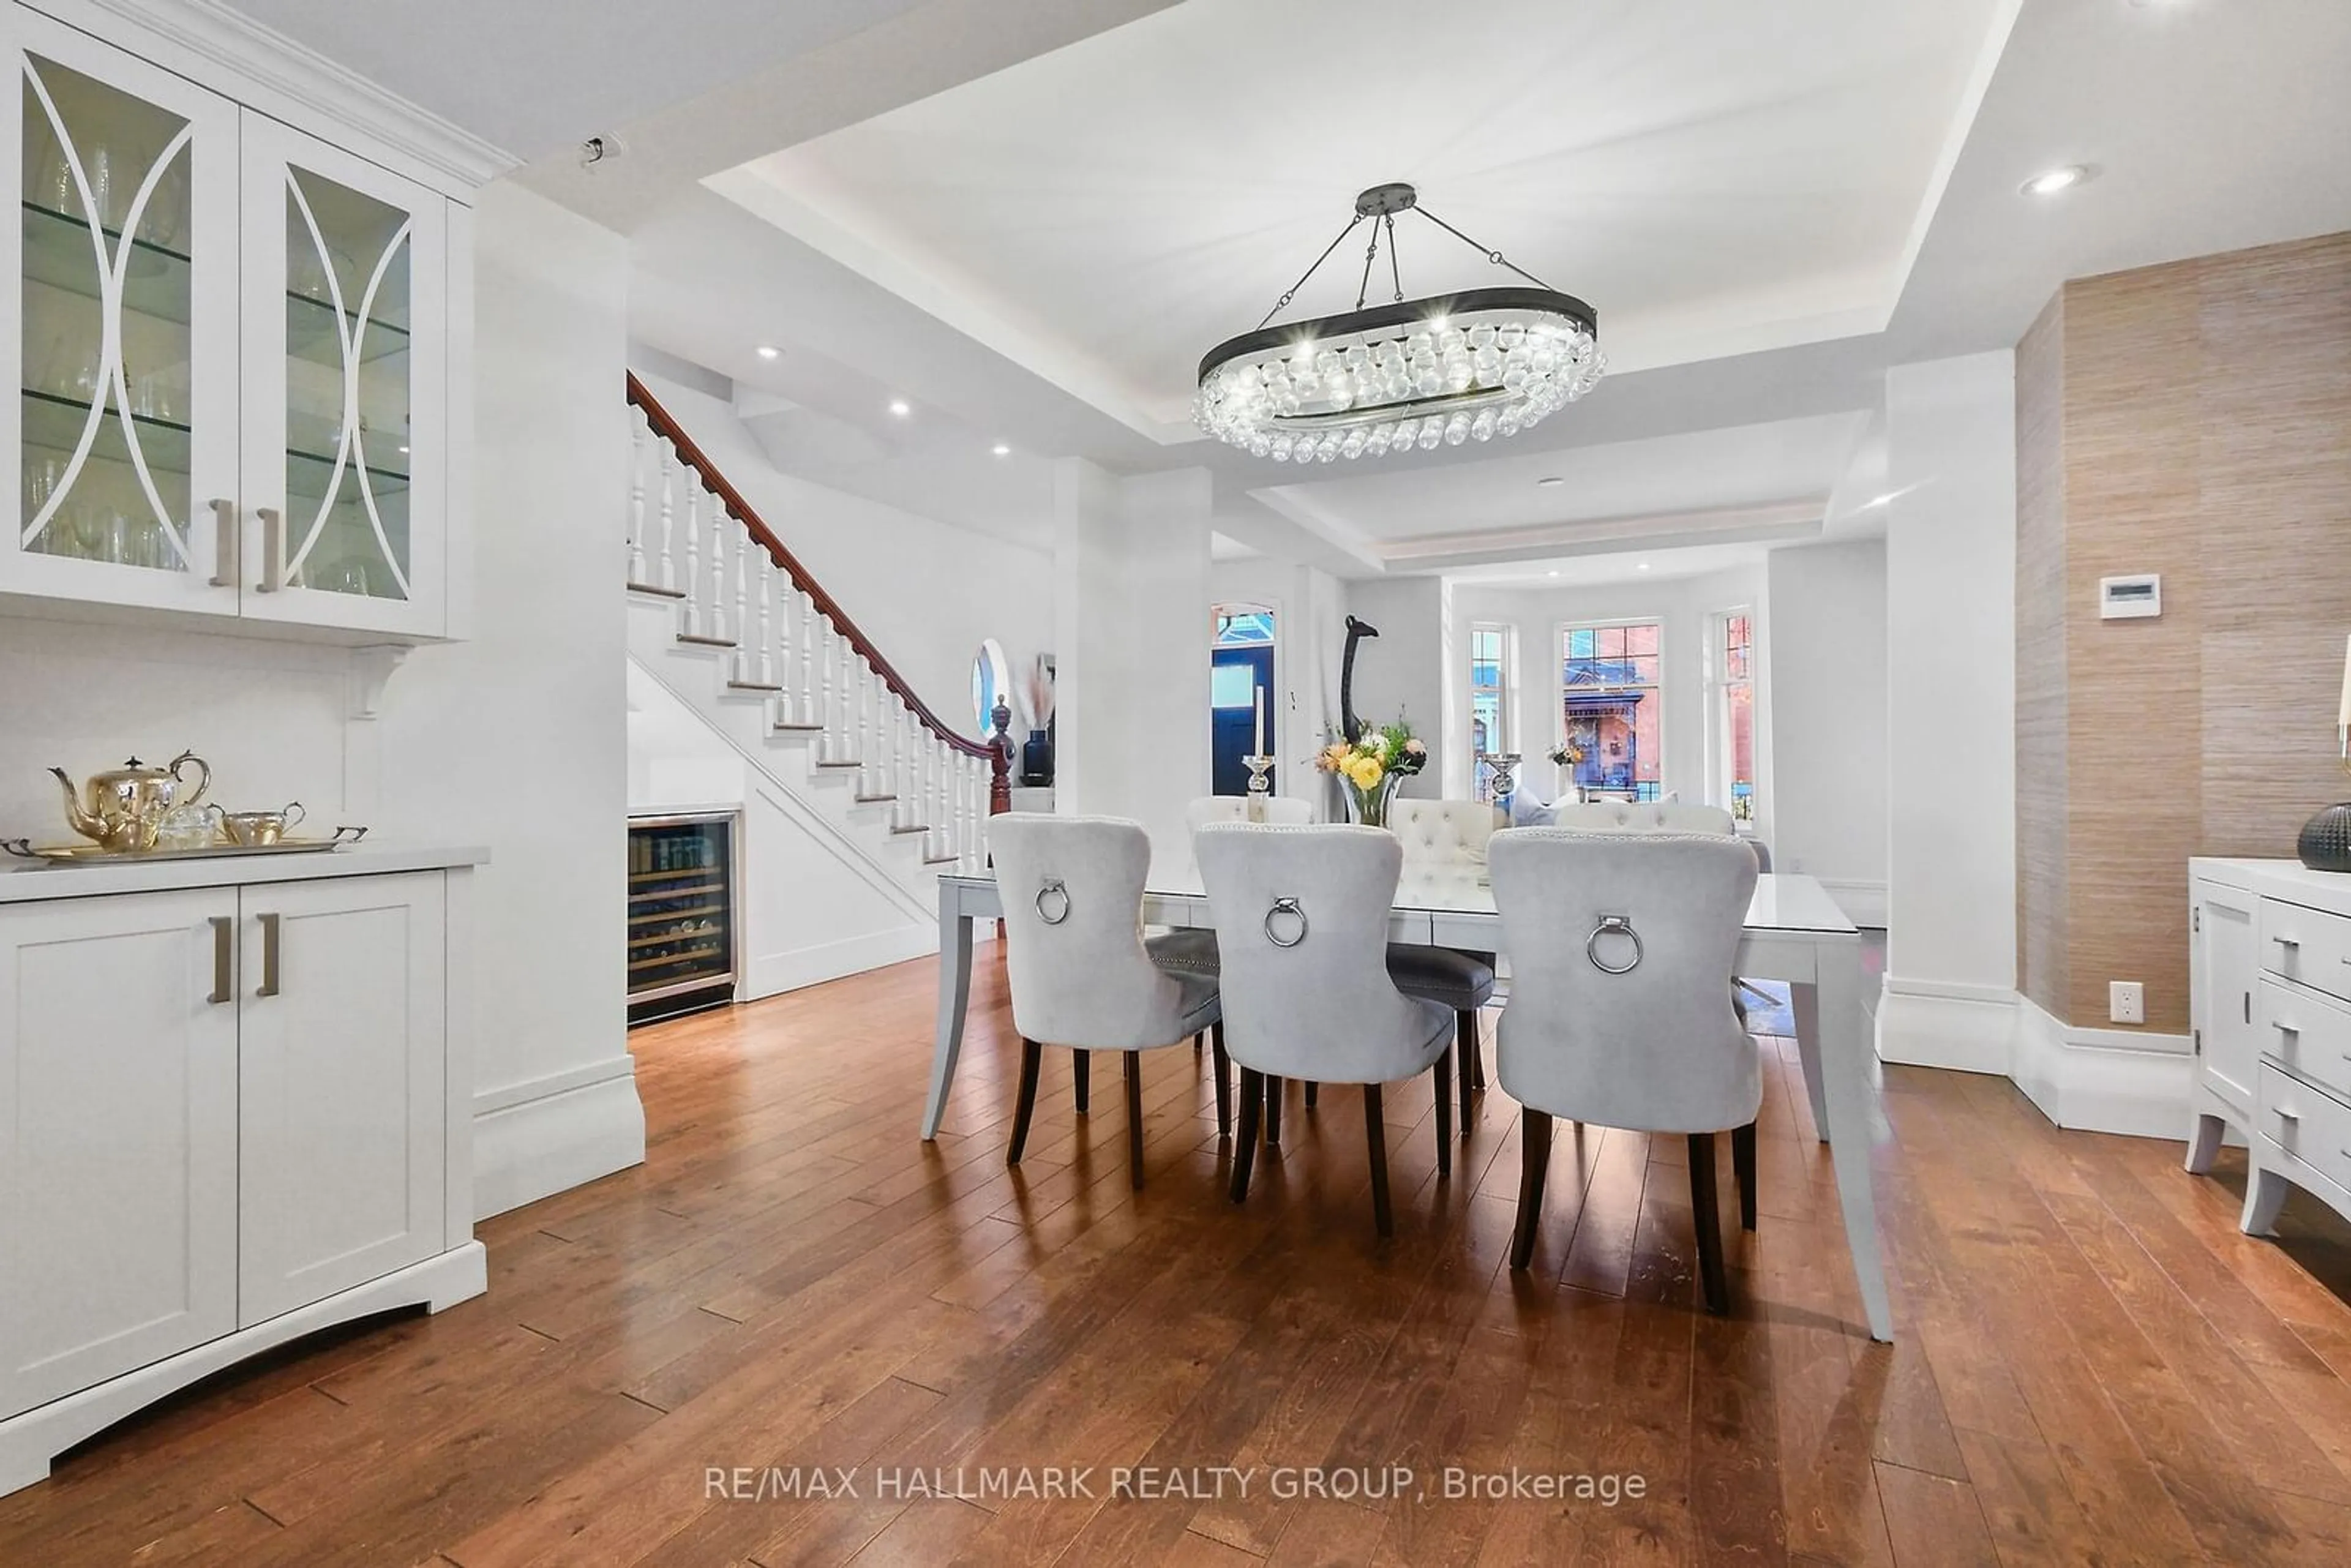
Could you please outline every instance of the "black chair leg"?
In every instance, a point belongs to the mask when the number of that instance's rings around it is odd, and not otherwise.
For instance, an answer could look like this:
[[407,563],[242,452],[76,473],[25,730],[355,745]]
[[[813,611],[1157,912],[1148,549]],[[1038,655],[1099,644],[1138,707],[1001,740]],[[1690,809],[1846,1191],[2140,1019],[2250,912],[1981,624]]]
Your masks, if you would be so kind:
[[1471,1050],[1471,1062],[1474,1083],[1481,1091],[1488,1086],[1488,1078],[1480,1039],[1480,1014],[1476,1009],[1468,1013],[1468,1030]]
[[1223,1028],[1220,1020],[1213,1028],[1212,1070],[1215,1076],[1215,1093],[1219,1137],[1229,1136],[1231,1132],[1230,1080],[1229,1060],[1225,1048]]
[[1076,1113],[1082,1115],[1089,1113],[1090,1082],[1090,1051],[1078,1050],[1073,1052],[1074,1102]]
[[1394,1225],[1391,1205],[1380,1085],[1365,1084],[1363,1092],[1375,1224],[1378,1233],[1384,1238],[1394,1236]]
[[1124,1067],[1130,1152],[1131,1185],[1135,1189],[1140,1190],[1144,1183],[1144,1134],[1143,1113],[1142,1080],[1139,1051],[1124,1051]]
[[1465,1138],[1468,1129],[1470,1103],[1472,1098],[1474,1064],[1478,1053],[1474,1030],[1474,1013],[1457,1009],[1457,1029],[1452,1052],[1458,1067],[1462,1130]]
[[1310,1110],[1314,1109],[1317,1104],[1319,1083],[1309,1080],[1303,1086],[1304,1106]]
[[1256,1145],[1264,1085],[1262,1075],[1245,1066],[1239,1070],[1239,1101],[1230,1197],[1236,1204],[1243,1202],[1247,1197]]
[[1511,1270],[1523,1271],[1529,1265],[1536,1239],[1552,1145],[1552,1119],[1549,1113],[1528,1108],[1522,1114],[1522,1172],[1510,1261]]
[[1734,1172],[1739,1192],[1742,1229],[1752,1232],[1757,1228],[1758,1206],[1756,1124],[1751,1122],[1732,1131],[1731,1141]]
[[1712,1133],[1689,1134],[1687,1144],[1694,1218],[1701,1281],[1707,1310],[1714,1315],[1728,1315],[1729,1308],[1722,1238],[1719,1222],[1716,1160],[1716,1135]]
[[1278,1148],[1280,1144],[1281,1110],[1285,1082],[1278,1076],[1266,1075],[1264,1079],[1264,1139],[1268,1148]]
[[1203,1049],[1204,1040],[1204,1032],[1196,1032],[1192,1042],[1196,1055]]
[[1448,1058],[1453,1053],[1449,1051],[1437,1061],[1433,1073],[1437,1145],[1437,1173],[1441,1178],[1449,1176],[1451,1166],[1452,1117],[1451,1087],[1454,1068]]
[[1024,1037],[1014,1122],[1008,1154],[1008,1166],[1017,1166],[1021,1159],[1031,1124],[1041,1061],[1041,1045]]

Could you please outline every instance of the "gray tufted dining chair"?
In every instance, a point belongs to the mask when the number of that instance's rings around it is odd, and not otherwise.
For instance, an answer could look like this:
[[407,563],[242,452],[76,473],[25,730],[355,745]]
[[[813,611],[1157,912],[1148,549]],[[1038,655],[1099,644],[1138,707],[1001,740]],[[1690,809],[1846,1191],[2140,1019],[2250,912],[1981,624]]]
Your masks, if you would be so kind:
[[1562,802],[1552,808],[1552,827],[1598,831],[1663,831],[1731,835],[1734,831],[1734,820],[1729,810],[1711,805],[1674,801],[1596,801],[1589,802]]
[[1527,1266],[1539,1221],[1553,1116],[1647,1133],[1686,1134],[1701,1275],[1709,1311],[1729,1310],[1715,1182],[1716,1133],[1731,1129],[1743,1227],[1755,1226],[1755,1123],[1762,1090],[1759,1053],[1729,1005],[1731,968],[1758,872],[1747,845],[1726,835],[1533,828],[1498,832],[1490,848],[1492,891],[1513,967],[1512,996],[1499,1030],[1497,1071],[1502,1088],[1524,1107],[1523,1166],[1511,1267]]
[[1236,1203],[1247,1197],[1259,1111],[1269,1078],[1362,1084],[1377,1230],[1393,1235],[1380,1087],[1434,1069],[1440,1175],[1450,1174],[1450,1077],[1446,1060],[1455,1022],[1448,1009],[1405,996],[1388,977],[1386,933],[1403,854],[1395,836],[1380,829],[1341,825],[1297,827],[1226,822],[1206,826],[1195,836],[1195,849],[1222,957],[1228,1051],[1242,1073],[1232,1193]]
[[1006,961],[1014,1021],[1022,1040],[1022,1066],[1008,1164],[1019,1164],[1031,1123],[1043,1044],[1071,1047],[1081,1063],[1089,1049],[1121,1051],[1124,1056],[1132,1184],[1139,1189],[1144,1182],[1140,1051],[1181,1042],[1201,1030],[1221,1030],[1217,979],[1165,967],[1154,961],[1143,939],[1140,913],[1151,853],[1147,834],[1139,823],[1111,818],[1008,813],[988,819],[987,835],[1006,922]]

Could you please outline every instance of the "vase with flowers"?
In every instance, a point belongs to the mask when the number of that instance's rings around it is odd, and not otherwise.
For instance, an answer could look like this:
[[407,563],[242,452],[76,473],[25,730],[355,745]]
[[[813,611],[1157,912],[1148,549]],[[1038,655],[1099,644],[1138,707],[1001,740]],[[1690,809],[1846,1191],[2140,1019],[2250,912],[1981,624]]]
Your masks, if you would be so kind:
[[1562,744],[1548,753],[1548,758],[1555,766],[1568,769],[1568,783],[1560,799],[1573,801],[1582,801],[1583,789],[1574,776],[1574,768],[1584,760],[1587,752],[1572,733],[1563,738]]
[[1415,736],[1408,721],[1402,717],[1385,726],[1364,725],[1355,739],[1335,738],[1316,758],[1317,769],[1336,775],[1345,789],[1355,822],[1384,828],[1390,802],[1404,779],[1423,771],[1427,759],[1426,744]]

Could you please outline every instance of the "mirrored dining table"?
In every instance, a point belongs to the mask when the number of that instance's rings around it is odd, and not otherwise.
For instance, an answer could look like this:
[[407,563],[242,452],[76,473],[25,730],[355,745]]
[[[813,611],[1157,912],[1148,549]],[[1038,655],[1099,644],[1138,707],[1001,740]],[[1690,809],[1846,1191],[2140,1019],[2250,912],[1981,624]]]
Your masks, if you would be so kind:
[[[1881,1259],[1870,1162],[1876,1062],[1872,1022],[1864,1002],[1864,956],[1860,933],[1815,879],[1793,873],[1760,875],[1743,925],[1733,972],[1743,978],[1777,980],[1789,984],[1798,1049],[1815,1127],[1829,1145],[1844,1226],[1871,1336],[1890,1342],[1891,1319]],[[940,992],[934,1060],[921,1136],[936,1137],[952,1089],[969,996],[974,922],[998,918],[1003,911],[993,873],[963,872],[939,876]],[[1406,874],[1389,914],[1391,942],[1509,954],[1510,946],[1482,868]],[[1214,924],[1195,868],[1155,869],[1144,895],[1143,919],[1148,925],[1171,927],[1206,926]]]

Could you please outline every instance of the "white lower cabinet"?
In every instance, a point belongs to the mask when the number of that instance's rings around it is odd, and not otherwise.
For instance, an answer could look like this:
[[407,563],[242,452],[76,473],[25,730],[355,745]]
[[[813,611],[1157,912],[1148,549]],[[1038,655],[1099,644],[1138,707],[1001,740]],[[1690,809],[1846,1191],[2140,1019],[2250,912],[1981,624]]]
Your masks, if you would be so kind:
[[0,1416],[10,1416],[226,1333],[237,1328],[237,1009],[233,996],[214,1002],[215,952],[233,934],[238,893],[227,888],[0,907]]
[[0,1493],[41,1479],[53,1455],[148,1402],[237,1359],[334,1322],[413,1302],[438,1310],[484,1289],[483,1253],[471,1236],[469,1030],[460,1024],[465,988],[452,986],[450,946],[464,931],[465,863],[441,867],[0,904]]
[[246,889],[239,1059],[238,1324],[249,1326],[443,1250],[442,1124],[446,1108],[443,1042],[445,983],[442,873]]

